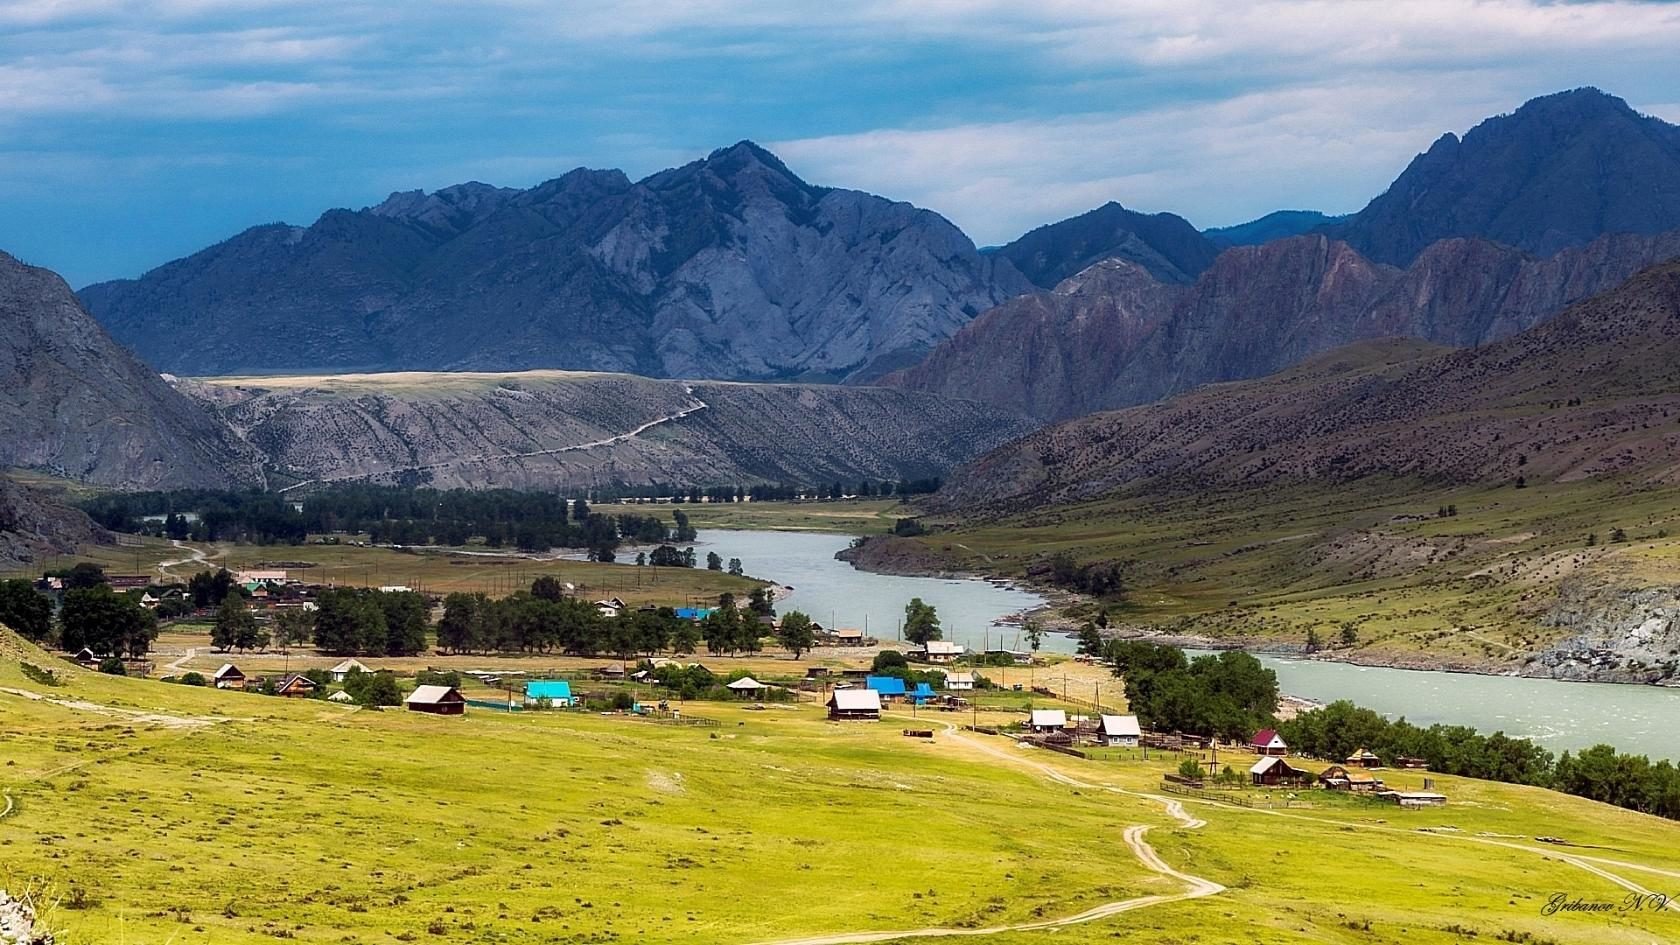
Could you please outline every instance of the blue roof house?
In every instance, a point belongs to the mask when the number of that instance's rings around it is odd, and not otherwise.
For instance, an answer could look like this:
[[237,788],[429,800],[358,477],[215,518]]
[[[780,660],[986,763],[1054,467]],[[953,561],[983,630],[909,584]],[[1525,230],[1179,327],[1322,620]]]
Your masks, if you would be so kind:
[[525,693],[525,701],[531,704],[546,698],[554,706],[571,706],[576,704],[568,680],[531,680],[526,682]]
[[904,680],[896,677],[874,675],[867,677],[866,688],[876,691],[881,698],[903,698],[907,693]]
[[914,699],[917,704],[923,704],[938,697],[928,682],[918,682],[914,691],[909,695]]

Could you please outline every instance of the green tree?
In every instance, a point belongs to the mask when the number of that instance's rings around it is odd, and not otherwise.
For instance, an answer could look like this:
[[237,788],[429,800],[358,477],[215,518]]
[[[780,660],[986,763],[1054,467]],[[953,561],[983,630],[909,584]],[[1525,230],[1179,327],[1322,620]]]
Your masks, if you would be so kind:
[[1104,642],[1101,632],[1094,623],[1086,623],[1081,628],[1078,635],[1078,653],[1088,656],[1100,656],[1104,647]]
[[1322,639],[1316,627],[1309,627],[1307,633],[1305,644],[1305,649],[1307,653],[1315,652],[1322,647]]
[[542,575],[535,579],[531,586],[531,594],[538,598],[551,601],[559,601],[565,596],[563,587],[557,578],[551,575]]
[[193,599],[194,607],[201,608],[219,606],[233,590],[235,583],[232,575],[223,567],[216,572],[204,571],[196,573],[189,579],[188,590]]
[[90,562],[79,562],[67,571],[63,578],[65,590],[82,589],[87,589],[106,584],[107,580],[103,569],[100,565]]
[[97,653],[138,658],[146,654],[157,633],[156,617],[131,596],[115,594],[106,584],[93,587],[67,591],[59,614],[61,646],[67,651],[74,652],[86,647]]
[[723,568],[723,560],[719,554],[715,552],[708,552],[706,560],[707,562],[707,569],[713,571],[721,571]]
[[273,636],[275,644],[284,650],[305,644],[312,638],[314,627],[314,616],[309,612],[296,607],[280,610],[275,614]]
[[1030,649],[1035,656],[1042,646],[1044,630],[1041,623],[1035,619],[1028,619],[1023,624],[1023,630],[1028,642]]
[[22,579],[0,581],[0,623],[12,629],[31,641],[40,642],[45,640],[52,634],[52,605],[49,599],[35,590],[30,581]]
[[730,558],[728,564],[728,574],[735,576],[741,576],[745,573],[740,558]]
[[215,621],[211,631],[211,642],[213,647],[219,650],[246,649],[254,640],[256,629],[256,620],[241,597],[237,595],[231,595],[223,600],[218,609]]
[[1352,646],[1357,643],[1359,634],[1357,625],[1351,621],[1347,621],[1341,625],[1339,638],[1342,645],[1347,646]]
[[457,592],[446,596],[444,603],[444,612],[437,629],[437,643],[440,648],[453,652],[466,652],[489,648],[490,640],[486,624],[489,617],[489,600],[484,594]]
[[702,639],[702,633],[700,625],[696,622],[691,620],[680,620],[679,624],[674,630],[671,641],[671,647],[674,653],[681,655],[688,655],[697,651]]
[[383,641],[374,643],[367,651],[393,656],[413,656],[425,650],[429,628],[429,608],[424,597],[414,591],[378,592],[376,601],[383,612],[385,632]]
[[796,661],[804,653],[813,648],[815,644],[815,634],[812,620],[805,614],[799,611],[792,611],[783,616],[777,628],[776,637],[781,646],[790,651]]
[[336,655],[373,654],[383,652],[387,638],[384,610],[372,596],[375,592],[346,588],[325,590],[317,597],[314,643],[322,651]]
[[941,639],[941,628],[936,608],[926,603],[917,596],[906,605],[903,633],[907,641],[924,646],[930,641]]
[[1179,763],[1178,774],[1182,777],[1194,780],[1202,780],[1205,776],[1205,771],[1197,759],[1186,757]]

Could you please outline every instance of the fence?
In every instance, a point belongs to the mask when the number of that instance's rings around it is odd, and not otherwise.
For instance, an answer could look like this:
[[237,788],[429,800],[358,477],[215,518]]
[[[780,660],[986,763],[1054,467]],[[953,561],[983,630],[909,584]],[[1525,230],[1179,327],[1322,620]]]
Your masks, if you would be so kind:
[[1287,798],[1279,800],[1263,800],[1242,795],[1235,792],[1213,791],[1188,787],[1184,785],[1163,780],[1159,788],[1164,793],[1194,798],[1253,809],[1289,808],[1296,805]]

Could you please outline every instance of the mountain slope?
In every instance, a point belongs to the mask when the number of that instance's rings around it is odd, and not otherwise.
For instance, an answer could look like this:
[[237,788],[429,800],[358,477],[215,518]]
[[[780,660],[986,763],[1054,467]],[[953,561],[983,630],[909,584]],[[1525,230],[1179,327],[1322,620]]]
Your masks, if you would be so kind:
[[1483,121],[1462,138],[1447,133],[1410,164],[1389,189],[1348,220],[1325,227],[1322,232],[1344,241],[1374,261],[1404,266],[1436,240],[1476,236],[1544,255],[1587,243],[1604,233],[1658,233],[1680,225],[1680,128],[1633,111],[1623,100],[1588,87],[1534,99],[1512,113]]
[[1221,249],[1242,245],[1258,245],[1277,239],[1305,234],[1315,229],[1340,222],[1346,216],[1331,216],[1318,211],[1298,210],[1279,210],[1241,224],[1204,230],[1203,235]]
[[1680,230],[1656,236],[1616,235],[1542,259],[1481,240],[1445,240],[1433,245],[1405,270],[1372,263],[1344,244],[1318,236],[1294,237],[1228,250],[1191,286],[1162,285],[1136,266],[1114,262],[1095,267],[1048,293],[1016,299],[982,315],[915,367],[888,377],[888,384],[1018,407],[1046,420],[1154,401],[1205,383],[1242,379],[1278,371],[1308,356],[1361,339],[1402,335],[1453,346],[1483,345],[1535,325],[1566,306],[1618,285],[1645,266],[1680,256]]
[[1437,353],[1410,341],[1371,342],[1342,349],[1263,380],[1206,387],[1162,403],[1083,418],[1043,430],[995,451],[955,473],[936,499],[940,507],[1027,506],[1073,501],[1128,488],[1214,488],[1296,481],[1340,482],[1367,476],[1415,476],[1445,482],[1515,482],[1518,477],[1567,481],[1618,473],[1669,483],[1680,481],[1680,263],[1668,262],[1506,341],[1480,348]]
[[1136,263],[1161,282],[1188,283],[1209,266],[1219,249],[1181,217],[1168,213],[1145,214],[1132,211],[1112,201],[1098,208],[1059,222],[1042,226],[995,250],[995,255],[1007,259],[1036,286],[1047,289],[1101,260],[1117,258]]
[[623,375],[539,371],[507,374],[403,374],[221,379],[179,382],[268,455],[278,481],[364,481],[430,484],[445,487],[583,487],[602,482],[713,485],[759,482],[801,484],[932,477],[1033,428],[1025,416],[984,405],[912,392],[845,386],[682,382]]
[[0,253],[0,467],[27,467],[94,484],[119,487],[164,487],[231,484],[255,479],[257,473],[248,453],[210,414],[172,388],[111,339],[81,307],[60,277]]
[[693,163],[632,182],[622,172],[579,170],[522,192],[469,183],[435,192],[397,194],[366,211],[331,210],[310,227],[264,226],[133,279],[89,286],[81,297],[112,333],[160,369],[193,374],[252,373],[274,370],[508,370],[558,368],[733,379],[870,377],[913,361],[984,309],[1032,287],[1003,257],[982,256],[957,228],[934,213],[859,192],[815,187],[801,180],[770,153],[744,141]]

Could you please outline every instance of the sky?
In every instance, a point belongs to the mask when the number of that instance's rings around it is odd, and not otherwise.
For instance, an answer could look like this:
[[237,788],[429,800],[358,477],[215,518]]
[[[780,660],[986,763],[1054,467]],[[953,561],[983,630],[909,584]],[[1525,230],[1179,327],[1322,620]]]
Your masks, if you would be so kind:
[[1234,224],[1280,208],[1356,211],[1435,139],[1549,92],[1590,84],[1622,96],[1638,110],[1680,123],[1680,4],[1627,2],[1216,0],[865,0],[823,4],[789,0],[621,0],[617,2],[390,0],[0,0],[0,250],[58,271],[74,286],[138,274],[264,222],[310,223],[329,207],[368,207],[395,190],[434,189],[468,180],[528,187],[578,166],[617,167],[638,178],[747,138],[768,147],[811,183],[862,189],[939,211],[984,246],[1113,200],[1142,211],[1175,211],[1200,227]]

